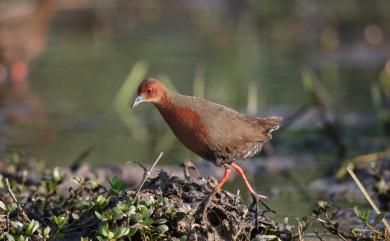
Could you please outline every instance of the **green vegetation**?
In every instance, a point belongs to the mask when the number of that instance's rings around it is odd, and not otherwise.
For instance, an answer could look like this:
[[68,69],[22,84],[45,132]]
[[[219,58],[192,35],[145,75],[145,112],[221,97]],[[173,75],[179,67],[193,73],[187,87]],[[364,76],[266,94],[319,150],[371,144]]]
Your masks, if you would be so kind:
[[167,236],[169,221],[175,217],[175,207],[168,199],[157,195],[140,195],[134,196],[134,192],[125,190],[126,184],[115,177],[108,181],[109,185],[105,187],[97,182],[80,177],[76,177],[72,180],[77,185],[66,190],[59,190],[66,177],[58,168],[54,168],[49,175],[45,176],[39,186],[30,186],[18,183],[13,180],[9,183],[8,179],[2,177],[0,181],[2,201],[0,201],[0,240],[56,240],[62,238],[67,238],[77,235],[81,236],[81,240],[105,240],[109,241],[120,240],[160,240]]
[[[36,167],[41,166],[31,159],[25,159],[13,154],[1,160],[0,164],[4,171],[0,178],[0,240],[14,241],[37,240],[97,240],[101,241],[128,240],[193,240],[197,237],[203,240],[298,240],[314,234],[325,240],[332,237],[329,233],[345,240],[383,240],[389,237],[382,225],[384,214],[373,215],[370,210],[355,207],[352,216],[345,216],[336,205],[321,201],[310,216],[290,220],[280,215],[275,216],[268,213],[260,213],[256,223],[254,216],[241,201],[241,197],[225,191],[220,192],[210,206],[206,224],[202,224],[198,209],[208,192],[211,180],[199,179],[191,181],[169,176],[164,172],[150,177],[139,192],[120,179],[114,176],[103,183],[84,177],[75,177],[70,181],[71,175],[63,173],[60,168],[39,171]],[[33,179],[38,176],[43,178]],[[281,222],[275,221],[282,218]]]

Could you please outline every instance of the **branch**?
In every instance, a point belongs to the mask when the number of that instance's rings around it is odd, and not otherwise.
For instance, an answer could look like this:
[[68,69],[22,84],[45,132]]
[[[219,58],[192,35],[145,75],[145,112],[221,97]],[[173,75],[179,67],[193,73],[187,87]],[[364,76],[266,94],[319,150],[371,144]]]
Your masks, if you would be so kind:
[[151,167],[148,171],[144,172],[143,180],[141,184],[135,194],[136,197],[140,191],[145,183],[147,179],[151,174],[151,171],[154,169],[158,162],[161,158],[163,156],[163,152],[160,152],[159,156],[157,158]]
[[13,201],[14,202],[16,203],[19,209],[20,210],[23,217],[24,218],[29,221],[31,221],[21,206],[12,190],[9,182],[8,178],[5,178],[6,186],[9,193]]
[[18,201],[16,197],[11,188],[8,178],[5,178],[6,186],[9,193],[13,201],[13,202],[18,203]]
[[[374,210],[378,215],[382,213],[381,212],[372,199],[369,195],[367,191],[356,175],[351,168],[352,167],[347,167],[347,170],[363,194]],[[390,226],[386,219],[383,216],[382,221],[388,232],[390,232]]]

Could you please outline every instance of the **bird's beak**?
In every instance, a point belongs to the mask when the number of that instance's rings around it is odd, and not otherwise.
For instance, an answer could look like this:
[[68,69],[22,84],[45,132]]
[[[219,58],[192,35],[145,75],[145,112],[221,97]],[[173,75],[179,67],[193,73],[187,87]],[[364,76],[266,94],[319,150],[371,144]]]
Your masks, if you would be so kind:
[[141,103],[145,101],[144,97],[140,96],[137,96],[133,101],[132,106],[131,104],[131,108],[133,108]]

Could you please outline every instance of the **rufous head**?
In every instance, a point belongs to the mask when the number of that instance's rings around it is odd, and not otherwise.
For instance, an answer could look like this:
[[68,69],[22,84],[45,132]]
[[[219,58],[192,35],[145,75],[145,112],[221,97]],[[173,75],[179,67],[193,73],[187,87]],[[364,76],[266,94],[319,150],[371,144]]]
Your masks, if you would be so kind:
[[131,108],[133,108],[139,104],[143,102],[159,103],[164,97],[166,93],[166,89],[164,85],[159,81],[155,79],[151,78],[148,78],[141,83],[138,88],[138,94],[134,100],[131,106]]

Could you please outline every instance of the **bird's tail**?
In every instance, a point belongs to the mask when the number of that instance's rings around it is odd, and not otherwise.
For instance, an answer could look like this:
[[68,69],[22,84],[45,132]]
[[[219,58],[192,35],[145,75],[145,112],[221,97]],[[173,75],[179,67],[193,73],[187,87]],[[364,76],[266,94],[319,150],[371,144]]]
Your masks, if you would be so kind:
[[282,122],[282,118],[280,117],[275,117],[271,116],[273,117],[255,118],[257,119],[259,124],[263,127],[265,131],[269,136],[271,139],[271,133],[274,131],[278,130]]

